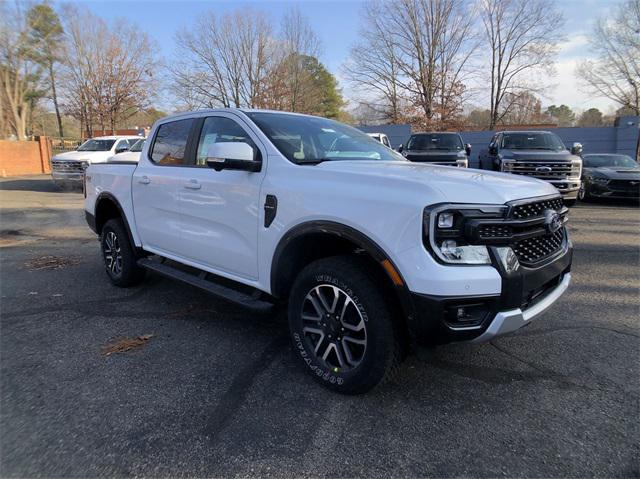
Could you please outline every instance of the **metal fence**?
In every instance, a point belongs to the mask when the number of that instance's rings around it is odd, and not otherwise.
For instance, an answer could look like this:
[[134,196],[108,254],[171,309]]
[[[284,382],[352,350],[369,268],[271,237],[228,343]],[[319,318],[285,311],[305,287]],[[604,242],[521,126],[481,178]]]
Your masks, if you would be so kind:
[[48,137],[51,142],[51,147],[52,155],[74,150],[81,144],[83,140],[79,138],[75,138],[63,137],[65,138],[57,137]]

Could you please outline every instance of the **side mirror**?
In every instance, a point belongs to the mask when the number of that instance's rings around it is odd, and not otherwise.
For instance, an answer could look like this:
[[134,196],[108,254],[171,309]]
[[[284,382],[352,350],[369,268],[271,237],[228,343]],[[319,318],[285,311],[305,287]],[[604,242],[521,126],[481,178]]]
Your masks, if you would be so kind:
[[397,149],[398,152],[402,152],[404,148],[403,144],[400,144]]
[[582,144],[578,142],[574,142],[572,147],[571,150],[570,150],[573,155],[581,155],[583,149]]
[[257,172],[261,170],[262,162],[260,158],[256,158],[256,154],[253,148],[245,142],[222,142],[220,143],[214,143],[208,150],[206,162],[208,166],[216,171],[220,171],[224,169],[239,170],[253,172]]
[[498,148],[494,145],[493,145],[488,148],[488,150],[489,154],[494,155],[496,155],[498,152]]
[[465,143],[465,151],[467,156],[470,156],[471,154],[471,144],[467,143],[466,145]]
[[129,149],[128,147],[122,146],[123,147],[118,147],[115,151],[116,154],[122,153],[128,151]]

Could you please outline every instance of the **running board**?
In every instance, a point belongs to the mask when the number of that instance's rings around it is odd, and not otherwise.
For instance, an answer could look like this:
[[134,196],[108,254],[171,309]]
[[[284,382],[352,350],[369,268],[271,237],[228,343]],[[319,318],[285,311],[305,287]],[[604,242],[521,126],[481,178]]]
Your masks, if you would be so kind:
[[[273,303],[259,299],[253,295],[242,292],[220,284],[208,279],[207,276],[213,275],[204,271],[199,271],[198,275],[192,274],[159,261],[146,258],[142,258],[137,261],[138,265],[146,269],[167,277],[181,281],[204,290],[216,296],[256,311],[268,311],[272,309],[274,305]],[[257,294],[259,290],[255,290]]]

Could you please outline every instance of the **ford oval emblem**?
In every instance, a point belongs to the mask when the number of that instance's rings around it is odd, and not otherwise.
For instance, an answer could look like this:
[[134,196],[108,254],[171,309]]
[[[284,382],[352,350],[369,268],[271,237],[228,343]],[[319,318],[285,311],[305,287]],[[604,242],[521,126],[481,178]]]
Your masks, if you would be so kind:
[[546,209],[544,213],[545,220],[544,222],[545,228],[548,234],[551,235],[557,232],[562,226],[562,220],[560,216],[556,211],[550,209]]
[[535,170],[537,172],[544,173],[548,173],[552,171],[552,168],[548,166],[538,166],[540,167],[536,167]]

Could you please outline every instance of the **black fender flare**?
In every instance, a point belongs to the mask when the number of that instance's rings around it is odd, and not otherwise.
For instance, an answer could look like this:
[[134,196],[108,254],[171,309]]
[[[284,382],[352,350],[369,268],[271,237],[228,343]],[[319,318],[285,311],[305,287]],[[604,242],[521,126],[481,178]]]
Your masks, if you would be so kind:
[[107,201],[115,205],[123,221],[130,243],[134,249],[138,249],[134,241],[128,219],[120,203],[116,197],[112,194],[108,192],[101,192],[98,196],[96,200],[94,210],[94,214],[96,229],[96,233],[100,236],[103,224],[100,223],[97,215],[100,204],[104,201]]
[[348,240],[366,252],[383,268],[394,286],[407,321],[411,323],[414,316],[413,303],[409,289],[399,270],[382,248],[373,240],[361,232],[349,226],[337,222],[321,220],[317,220],[299,224],[287,231],[280,240],[274,252],[271,264],[271,274],[270,278],[272,295],[279,297],[281,288],[278,270],[283,253],[292,241],[305,235],[319,233],[333,235]]

